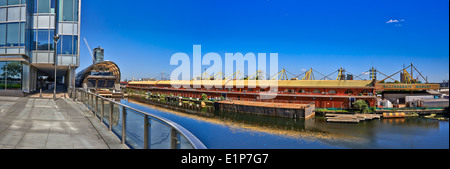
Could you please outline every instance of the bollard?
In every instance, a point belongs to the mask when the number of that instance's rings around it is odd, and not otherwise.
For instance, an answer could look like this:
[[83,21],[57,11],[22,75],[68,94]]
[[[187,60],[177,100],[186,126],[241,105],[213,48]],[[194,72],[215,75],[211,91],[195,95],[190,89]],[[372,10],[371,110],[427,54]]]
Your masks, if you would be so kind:
[[40,90],[40,98],[42,98],[42,87]]

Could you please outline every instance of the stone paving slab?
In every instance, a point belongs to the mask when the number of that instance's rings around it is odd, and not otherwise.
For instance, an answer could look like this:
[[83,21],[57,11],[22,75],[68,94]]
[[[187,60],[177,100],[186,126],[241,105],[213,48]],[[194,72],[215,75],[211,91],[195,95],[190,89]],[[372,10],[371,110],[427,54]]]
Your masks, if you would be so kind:
[[4,97],[0,96],[0,149],[129,149],[126,145],[122,144],[118,138],[102,124],[94,116],[82,103],[76,102],[70,99],[60,98],[58,100],[26,97]]

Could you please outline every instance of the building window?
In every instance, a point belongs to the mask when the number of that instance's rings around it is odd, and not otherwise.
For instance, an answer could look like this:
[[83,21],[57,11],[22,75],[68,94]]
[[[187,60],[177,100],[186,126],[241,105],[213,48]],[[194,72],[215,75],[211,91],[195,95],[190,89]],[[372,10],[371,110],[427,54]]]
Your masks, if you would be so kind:
[[60,14],[58,19],[60,20],[58,21],[78,21],[78,0],[59,0],[59,12]]
[[320,94],[322,92],[318,89],[316,89],[312,92],[315,94]]
[[24,22],[21,22],[20,25],[20,46],[25,46],[25,38],[26,40],[25,36],[26,26]]
[[0,47],[5,47],[6,45],[6,24],[0,24]]
[[61,38],[60,43],[59,41],[57,52],[58,50],[58,54],[69,55],[76,55],[78,51],[78,38],[77,36],[67,35],[62,35]]
[[36,30],[37,34],[37,41],[35,41],[36,45],[36,49],[39,50],[47,51],[51,49],[49,48],[54,45],[51,45],[53,40],[51,40],[51,38],[54,33],[53,34],[49,32],[53,32],[53,29],[52,31],[48,30]]
[[[5,90],[6,88],[6,66],[7,62],[0,62],[0,90]],[[4,69],[5,67],[5,71]]]
[[336,94],[338,93],[334,90],[331,90],[327,93],[330,94]]
[[22,63],[20,62],[0,62],[0,90],[21,90],[22,88]]
[[19,23],[8,23],[7,26],[7,46],[13,47],[14,46],[19,46],[19,36],[20,27]]
[[0,8],[0,22],[6,22],[6,18],[7,14],[6,16],[7,10],[7,8]]
[[1,0],[4,1],[8,1],[8,5],[19,5],[21,2],[21,0]]
[[349,90],[346,91],[345,94],[353,94],[353,91],[349,89]]
[[38,9],[37,13],[50,13],[50,0],[38,0],[38,5],[37,3]]
[[55,0],[51,0],[51,4],[50,13],[55,13],[55,4],[56,6]]
[[361,95],[367,95],[369,92],[367,90],[363,90],[360,94]]
[[[0,33],[5,36],[1,37],[3,38],[0,38],[0,46],[4,47],[23,46],[24,46],[25,36],[25,24],[23,23],[10,23],[6,24],[0,24]],[[22,36],[23,36],[23,38],[19,37]],[[20,35],[19,33],[20,30]],[[6,31],[6,35],[5,34]]]

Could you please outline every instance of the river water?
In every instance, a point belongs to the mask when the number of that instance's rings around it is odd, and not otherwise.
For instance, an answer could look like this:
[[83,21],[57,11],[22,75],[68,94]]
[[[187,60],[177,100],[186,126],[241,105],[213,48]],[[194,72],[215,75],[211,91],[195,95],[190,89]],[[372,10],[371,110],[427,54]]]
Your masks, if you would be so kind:
[[122,103],[143,111],[161,116],[171,120],[181,125],[192,133],[210,149],[449,149],[449,122],[427,119],[423,117],[409,117],[402,119],[381,119],[362,122],[357,124],[341,123],[327,123],[323,117],[317,117],[310,119],[295,119],[271,117],[239,113],[225,112],[190,114],[179,112],[129,100],[123,99]]

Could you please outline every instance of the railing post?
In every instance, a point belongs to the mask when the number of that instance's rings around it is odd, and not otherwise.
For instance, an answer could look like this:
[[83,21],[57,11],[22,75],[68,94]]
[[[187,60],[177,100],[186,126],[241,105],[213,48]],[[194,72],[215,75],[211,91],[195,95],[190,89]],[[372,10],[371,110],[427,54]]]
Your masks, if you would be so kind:
[[144,120],[144,149],[149,149],[149,126],[150,128],[149,117],[146,115],[145,115]]
[[104,99],[102,99],[101,102],[101,114],[100,121],[103,122],[104,110]]
[[94,108],[94,101],[95,95],[93,94],[89,95],[91,96],[91,110],[95,109]]
[[171,149],[176,149],[178,144],[179,144],[177,137],[177,132],[172,126],[171,131]]
[[72,93],[73,99],[73,101],[77,101],[77,93],[76,89],[73,89],[72,91],[73,95]]
[[95,94],[94,96],[95,100],[95,105],[94,108],[95,106],[93,113],[94,111],[94,116],[96,116],[98,112],[98,98]]
[[122,144],[125,144],[126,136],[126,115],[127,115],[126,111],[126,107],[124,106],[122,106]]
[[110,102],[110,110],[109,114],[110,112],[109,117],[109,131],[112,131],[112,117],[114,109],[114,103],[112,102]]
[[90,109],[92,110],[92,95],[91,94],[87,92],[88,96],[88,104]]
[[90,97],[91,97],[89,93],[87,91],[86,94],[86,100],[87,98],[86,104],[89,109],[91,108],[91,101]]

